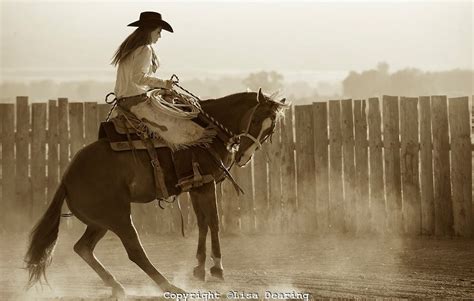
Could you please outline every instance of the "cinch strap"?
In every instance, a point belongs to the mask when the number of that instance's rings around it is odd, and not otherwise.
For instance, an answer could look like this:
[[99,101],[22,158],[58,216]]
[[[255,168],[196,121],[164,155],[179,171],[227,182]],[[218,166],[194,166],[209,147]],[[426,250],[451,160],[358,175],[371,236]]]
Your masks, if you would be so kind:
[[[143,140],[148,152],[151,159],[151,163],[153,167],[154,173],[155,182],[156,196],[157,199],[163,198],[167,198],[170,196],[167,189],[162,168],[157,155],[156,150],[150,138],[146,134]],[[162,193],[161,197],[157,194],[160,190]]]

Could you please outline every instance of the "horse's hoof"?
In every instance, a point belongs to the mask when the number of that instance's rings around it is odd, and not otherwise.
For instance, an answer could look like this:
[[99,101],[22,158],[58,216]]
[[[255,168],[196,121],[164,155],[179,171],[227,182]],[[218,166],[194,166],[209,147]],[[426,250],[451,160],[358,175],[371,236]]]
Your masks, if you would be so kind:
[[213,266],[215,267],[211,267],[210,271],[211,275],[222,280],[224,280],[223,269]]
[[118,285],[114,285],[112,288],[112,297],[115,298],[124,298],[126,296],[124,288],[119,284]]
[[205,281],[205,270],[204,266],[195,266],[193,270],[193,276],[199,280],[204,281]]

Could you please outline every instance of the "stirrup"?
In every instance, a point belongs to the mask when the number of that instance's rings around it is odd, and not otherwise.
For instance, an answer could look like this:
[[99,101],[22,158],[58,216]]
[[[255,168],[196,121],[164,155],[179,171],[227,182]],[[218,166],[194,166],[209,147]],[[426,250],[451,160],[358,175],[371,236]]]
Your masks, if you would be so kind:
[[178,181],[177,187],[181,188],[182,192],[186,192],[193,188],[201,186],[214,180],[214,177],[211,175],[201,175],[200,171],[199,170],[199,163],[195,161],[194,160],[192,164],[193,166],[193,175],[181,178]]

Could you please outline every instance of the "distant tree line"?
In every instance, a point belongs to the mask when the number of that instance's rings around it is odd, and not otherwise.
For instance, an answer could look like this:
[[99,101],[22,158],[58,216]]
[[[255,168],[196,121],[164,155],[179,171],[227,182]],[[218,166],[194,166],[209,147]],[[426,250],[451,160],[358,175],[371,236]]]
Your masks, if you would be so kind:
[[[196,79],[184,80],[179,84],[202,99],[216,98],[231,94],[249,90],[256,91],[260,88],[266,93],[271,94],[278,91],[287,96],[291,96],[295,99],[300,99],[306,97],[313,97],[318,95],[317,89],[308,82],[302,81],[289,83],[284,81],[284,76],[278,72],[272,71],[259,71],[261,72],[251,73],[247,77],[228,76],[224,76],[217,78]],[[60,97],[66,97],[73,101],[95,101],[99,102],[103,100],[106,94],[114,90],[114,81],[96,81],[92,80],[59,82],[51,80],[38,80],[29,82],[9,81],[4,81],[0,83],[0,101],[5,102],[13,102],[16,96],[29,96],[32,101],[45,101],[49,99],[56,99]],[[328,83],[318,83],[323,91],[341,90]]]
[[435,95],[439,94],[453,96],[464,96],[471,95],[474,91],[474,70],[462,70],[458,69],[446,71],[431,72],[427,72],[414,68],[408,68],[391,73],[389,71],[389,65],[383,62],[378,64],[376,68],[359,73],[352,70],[342,83],[344,97],[355,98],[364,98],[383,95],[410,96]]
[[[351,71],[342,82],[330,81],[311,82],[302,80],[294,82],[287,82],[282,74],[275,71],[262,71],[248,74],[246,77],[228,76],[212,79],[212,78],[183,80],[180,84],[193,93],[204,99],[221,97],[230,94],[248,90],[257,91],[261,87],[265,93],[271,94],[279,91],[285,96],[291,99],[293,103],[309,103],[322,100],[346,98],[365,98],[384,95],[409,96],[434,95],[439,94],[453,96],[465,96],[474,94],[474,70],[456,70],[433,72],[426,72],[413,68],[407,68],[390,74],[388,63],[379,63],[375,69],[360,72]],[[97,81],[91,80],[81,81],[58,82],[51,80],[40,80],[28,82],[8,81],[0,82],[0,102],[13,102],[16,96],[29,96],[32,101],[44,101],[61,97],[67,97],[72,101],[103,101],[106,94],[114,90],[114,81]]]

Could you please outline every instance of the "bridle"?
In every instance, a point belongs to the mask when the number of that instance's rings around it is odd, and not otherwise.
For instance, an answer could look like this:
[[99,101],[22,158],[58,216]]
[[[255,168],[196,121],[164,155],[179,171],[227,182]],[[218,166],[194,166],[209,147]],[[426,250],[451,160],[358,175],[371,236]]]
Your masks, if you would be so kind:
[[238,137],[240,143],[240,137],[246,137],[253,141],[253,143],[250,147],[257,143],[257,148],[261,148],[261,144],[259,140],[262,132],[260,132],[258,137],[254,137],[254,136],[250,134],[250,127],[254,117],[256,111],[259,105],[259,103],[258,103],[249,110],[251,110],[250,113],[248,120],[247,125],[244,131],[237,135],[237,139]]
[[[250,127],[254,119],[255,112],[256,112],[258,107],[263,104],[260,102],[253,107],[248,111],[251,113],[245,113],[249,115],[248,121],[244,131],[237,135],[239,139],[239,148],[240,146],[240,137],[247,137],[253,142],[247,149],[253,148],[255,144],[256,146],[255,151],[261,149],[264,151],[265,155],[269,158],[267,151],[262,148],[262,144],[269,138],[271,138],[275,130],[274,123],[275,122],[273,119],[271,120],[272,124],[270,127],[271,131],[264,136],[263,140],[261,140],[261,137],[266,130],[261,129],[257,137],[256,137],[250,133]],[[263,128],[263,120],[261,125]],[[235,161],[235,155],[233,159]]]

